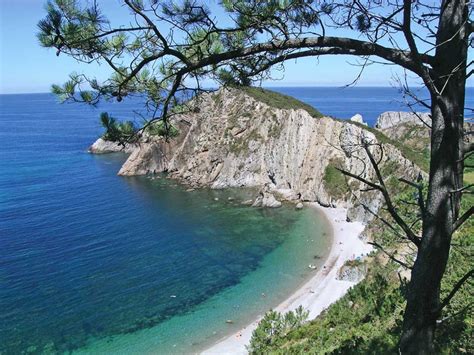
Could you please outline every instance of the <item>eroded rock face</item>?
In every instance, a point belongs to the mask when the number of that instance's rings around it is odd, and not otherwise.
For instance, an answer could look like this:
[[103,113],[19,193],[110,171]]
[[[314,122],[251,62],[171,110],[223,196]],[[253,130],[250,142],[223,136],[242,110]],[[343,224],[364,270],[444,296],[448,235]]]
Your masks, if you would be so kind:
[[137,148],[134,150],[120,170],[118,175],[143,175],[159,173],[165,171],[167,167],[167,157],[169,153],[167,146],[158,141],[158,142],[145,143],[139,144]]
[[[120,170],[119,175],[140,175],[167,171],[170,177],[178,179],[194,187],[207,186],[214,188],[263,186],[271,185],[273,190],[262,197],[261,204],[274,205],[280,202],[275,198],[297,201],[316,201],[323,205],[351,208],[349,216],[364,222],[373,216],[365,210],[357,207],[357,200],[367,201],[373,209],[378,209],[381,203],[379,194],[374,192],[361,192],[359,183],[354,179],[347,180],[354,193],[335,194],[325,174],[327,167],[331,164],[373,181],[375,175],[362,144],[377,144],[376,136],[364,129],[348,121],[341,122],[328,117],[316,118],[303,109],[278,109],[257,101],[238,89],[222,89],[215,93],[202,95],[192,103],[200,108],[197,113],[180,115],[174,124],[179,126],[180,135],[166,143],[162,138],[149,139],[149,143],[141,143]],[[417,176],[420,170],[391,145],[383,144],[382,164],[388,163],[397,165],[397,174],[409,179]],[[379,145],[369,148],[376,157],[380,156]]]
[[99,138],[89,147],[88,152],[95,154],[103,154],[119,152],[126,153],[131,153],[135,150],[137,146],[133,144],[126,144],[124,146],[116,142],[109,141]]
[[430,126],[431,124],[431,117],[429,113],[425,113],[401,112],[389,111],[381,114],[377,119],[375,127],[381,130],[384,130],[402,124],[407,124],[418,125],[422,126],[426,124]]

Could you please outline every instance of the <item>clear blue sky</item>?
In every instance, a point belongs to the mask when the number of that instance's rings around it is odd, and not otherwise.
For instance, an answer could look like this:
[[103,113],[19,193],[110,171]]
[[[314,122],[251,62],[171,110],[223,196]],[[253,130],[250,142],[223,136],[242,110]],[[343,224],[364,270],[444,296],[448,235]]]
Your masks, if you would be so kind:
[[[0,0],[0,94],[13,93],[48,92],[52,83],[63,83],[72,71],[94,75],[100,79],[106,78],[109,72],[106,66],[88,65],[79,63],[64,55],[56,57],[54,50],[40,47],[35,36],[37,30],[36,26],[38,22],[45,14],[44,8],[45,0]],[[357,58],[342,56],[327,56],[319,59],[311,58],[301,59],[296,62],[287,62],[285,74],[282,80],[264,83],[268,86],[341,86],[349,83],[357,76],[359,68],[348,63],[356,63]],[[400,68],[374,65],[367,68],[358,85],[371,86],[389,86],[395,73],[401,73]],[[105,13],[114,23],[126,23],[130,21],[126,10],[121,7],[119,0],[98,0]],[[274,77],[279,78],[283,76],[276,71]],[[474,85],[474,80],[470,80],[470,86]]]

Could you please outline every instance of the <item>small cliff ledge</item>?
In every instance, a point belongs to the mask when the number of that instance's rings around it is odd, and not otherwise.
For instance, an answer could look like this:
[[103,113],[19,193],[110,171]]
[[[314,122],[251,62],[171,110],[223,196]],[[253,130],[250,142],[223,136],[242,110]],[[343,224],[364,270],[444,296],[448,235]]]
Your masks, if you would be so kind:
[[119,152],[124,153],[132,153],[137,147],[137,145],[131,144],[120,145],[119,143],[111,141],[104,140],[103,138],[98,138],[88,149],[89,152],[95,154],[103,154]]
[[374,212],[382,205],[381,198],[377,192],[371,191],[362,192],[359,182],[353,178],[347,181],[351,191],[347,187],[345,179],[336,169],[342,168],[369,180],[375,180],[375,173],[361,144],[366,143],[375,144],[370,149],[381,162],[382,171],[412,180],[421,173],[421,169],[408,159],[392,144],[376,139],[379,133],[355,122],[338,120],[323,116],[312,108],[294,99],[270,91],[254,88],[234,89],[225,88],[210,94],[202,94],[189,103],[192,113],[174,116],[173,125],[179,129],[179,135],[167,142],[161,137],[148,138],[144,142],[138,143],[119,172],[120,175],[140,175],[167,172],[170,177],[178,179],[194,187],[208,186],[212,188],[241,187],[264,187],[265,193],[272,192],[279,200],[316,201],[323,205],[349,208],[349,218],[366,222],[371,216],[359,203],[367,204]]

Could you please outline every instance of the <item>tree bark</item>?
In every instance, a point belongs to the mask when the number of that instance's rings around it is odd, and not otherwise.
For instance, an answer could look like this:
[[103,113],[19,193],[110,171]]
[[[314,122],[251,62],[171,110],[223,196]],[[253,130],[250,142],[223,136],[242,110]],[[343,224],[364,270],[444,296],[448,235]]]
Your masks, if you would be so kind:
[[435,64],[429,74],[437,90],[431,90],[432,107],[431,156],[428,194],[425,213],[423,220],[422,239],[412,273],[407,296],[407,302],[399,351],[404,354],[435,354],[434,341],[436,321],[440,314],[440,292],[441,280],[444,274],[449,255],[451,239],[455,222],[459,215],[460,201],[460,193],[452,193],[462,187],[463,173],[462,151],[463,136],[465,88],[466,78],[467,41],[468,35],[466,28],[467,12],[466,0],[445,0],[442,5],[443,11],[440,18],[437,40],[438,45],[435,56]]

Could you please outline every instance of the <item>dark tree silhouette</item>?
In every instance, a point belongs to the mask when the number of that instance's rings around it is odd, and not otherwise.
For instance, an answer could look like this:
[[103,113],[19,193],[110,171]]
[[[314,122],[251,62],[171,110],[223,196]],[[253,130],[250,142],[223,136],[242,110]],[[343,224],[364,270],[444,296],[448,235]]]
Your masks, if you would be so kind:
[[[203,0],[170,1],[123,0],[123,5],[130,13],[130,23],[114,27],[100,11],[96,1],[57,0],[47,4],[47,15],[39,24],[39,39],[42,45],[56,49],[56,55],[64,54],[85,63],[102,62],[112,69],[113,75],[103,82],[76,73],[62,86],[54,85],[52,90],[66,100],[96,103],[102,97],[120,100],[125,96],[135,94],[146,95],[150,114],[149,121],[162,120],[166,128],[173,107],[182,103],[187,93],[202,91],[202,79],[213,79],[223,84],[247,84],[271,77],[271,69],[279,68],[289,59],[330,55],[353,55],[363,59],[363,64],[376,63],[399,66],[419,77],[430,94],[430,101],[418,101],[431,110],[431,155],[427,196],[422,198],[422,234],[418,236],[398,213],[383,182],[374,159],[367,151],[379,178],[378,182],[363,181],[382,193],[393,220],[417,249],[417,257],[412,269],[400,346],[401,353],[421,354],[434,352],[433,341],[436,322],[445,303],[440,300],[440,285],[448,260],[452,234],[473,214],[473,207],[460,216],[460,201],[466,189],[463,185],[464,160],[474,151],[473,143],[469,144],[463,127],[466,79],[473,73],[472,61],[468,62],[468,49],[472,42],[474,24],[471,17],[473,9],[468,0],[417,1],[411,0],[344,0],[330,1],[276,0],[223,0],[220,4],[226,15],[216,17]],[[354,31],[352,37],[336,36],[341,29]],[[472,271],[455,286],[454,293],[470,275]],[[407,182],[416,187],[416,182]]]

